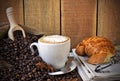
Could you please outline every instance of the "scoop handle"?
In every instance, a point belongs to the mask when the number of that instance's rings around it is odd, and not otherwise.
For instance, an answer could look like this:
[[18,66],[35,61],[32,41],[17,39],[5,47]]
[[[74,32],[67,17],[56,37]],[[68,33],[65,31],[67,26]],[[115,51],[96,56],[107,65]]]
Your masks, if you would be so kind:
[[18,25],[15,19],[14,15],[14,11],[13,7],[10,7],[6,9],[6,13],[10,24],[10,28],[14,28],[14,27],[18,26]]

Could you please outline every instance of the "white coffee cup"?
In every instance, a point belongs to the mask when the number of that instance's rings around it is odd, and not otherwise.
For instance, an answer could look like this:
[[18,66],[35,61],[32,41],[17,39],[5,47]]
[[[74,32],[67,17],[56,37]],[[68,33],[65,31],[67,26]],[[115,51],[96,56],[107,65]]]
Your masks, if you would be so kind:
[[31,51],[34,52],[33,46],[36,46],[38,49],[39,55],[43,60],[44,61],[49,64],[50,64],[57,69],[59,69],[65,66],[65,64],[67,60],[68,55],[70,50],[70,38],[66,36],[56,35],[51,35],[49,36],[45,36],[39,39],[38,38],[38,43],[35,42],[30,45]]

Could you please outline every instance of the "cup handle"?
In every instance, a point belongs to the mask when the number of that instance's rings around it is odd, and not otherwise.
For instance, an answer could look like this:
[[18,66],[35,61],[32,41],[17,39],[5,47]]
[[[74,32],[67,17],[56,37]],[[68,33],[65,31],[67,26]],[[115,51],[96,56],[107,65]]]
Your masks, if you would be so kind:
[[30,48],[31,50],[33,54],[35,51],[33,47],[34,46],[36,46],[38,50],[38,43],[35,42],[30,45]]

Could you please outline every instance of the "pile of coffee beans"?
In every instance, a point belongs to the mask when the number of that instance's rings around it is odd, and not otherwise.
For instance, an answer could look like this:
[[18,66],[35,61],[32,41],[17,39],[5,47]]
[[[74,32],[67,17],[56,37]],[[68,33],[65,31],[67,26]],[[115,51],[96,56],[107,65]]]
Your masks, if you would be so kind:
[[42,60],[38,55],[37,49],[35,53],[32,53],[29,46],[33,42],[37,42],[38,38],[39,38],[43,35],[35,35],[28,33],[26,33],[26,38],[23,37],[21,32],[19,31],[15,31],[14,34],[15,40],[13,41],[7,37],[1,40],[0,41],[0,57],[1,57],[12,67],[10,67],[6,69],[0,69],[0,81],[81,81],[81,79],[78,73],[77,74],[77,70],[75,70],[69,73],[64,75],[52,76],[48,75],[48,72],[55,71],[55,69],[50,65],[49,65]]

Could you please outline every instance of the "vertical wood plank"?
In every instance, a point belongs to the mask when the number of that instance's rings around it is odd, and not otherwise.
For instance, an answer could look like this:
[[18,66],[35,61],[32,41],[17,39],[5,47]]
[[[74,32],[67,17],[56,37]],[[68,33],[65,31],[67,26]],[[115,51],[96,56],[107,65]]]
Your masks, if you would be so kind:
[[55,34],[60,34],[60,0],[34,0],[36,1],[32,0],[24,0],[25,2],[24,7],[25,5],[25,24],[32,30],[39,31],[37,32],[42,32],[48,35]]
[[14,13],[17,23],[22,24],[23,24],[24,20],[23,22],[23,0],[1,0],[0,3],[0,22],[8,22],[7,16],[6,13],[6,9],[9,7],[13,7],[14,9]]
[[91,36],[97,35],[96,34],[96,0],[62,0],[61,4],[62,6],[62,32],[63,35],[67,35],[67,36],[71,37],[72,46],[71,48],[77,47],[76,46],[77,44],[86,37]]
[[98,9],[99,7],[98,12],[99,12],[98,15],[98,22],[99,20],[98,25],[98,34],[99,36],[103,36],[109,39],[115,44],[120,44],[120,3],[119,5],[120,1],[120,0],[99,0]]

